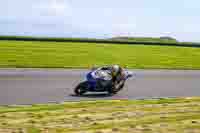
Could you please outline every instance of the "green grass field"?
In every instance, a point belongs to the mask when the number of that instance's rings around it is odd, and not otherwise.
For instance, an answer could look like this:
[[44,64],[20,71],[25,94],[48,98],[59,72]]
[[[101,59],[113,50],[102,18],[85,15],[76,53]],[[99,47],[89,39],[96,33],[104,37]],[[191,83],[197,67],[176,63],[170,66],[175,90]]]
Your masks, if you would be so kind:
[[182,98],[151,100],[132,100],[128,101],[124,100],[107,101],[75,102],[59,104],[38,105],[22,106],[0,106],[0,132],[3,133],[113,133],[131,133],[129,132],[136,133],[200,133],[200,97],[194,97],[192,98]]
[[98,66],[112,64],[119,64],[125,67],[129,68],[162,69],[200,69],[200,48],[177,47],[173,46],[158,46],[130,45],[101,44],[89,43],[90,44],[84,43],[56,42],[50,42],[12,41],[0,41],[0,67],[5,68],[9,67],[10,68],[16,67],[29,68],[88,68],[94,65]]

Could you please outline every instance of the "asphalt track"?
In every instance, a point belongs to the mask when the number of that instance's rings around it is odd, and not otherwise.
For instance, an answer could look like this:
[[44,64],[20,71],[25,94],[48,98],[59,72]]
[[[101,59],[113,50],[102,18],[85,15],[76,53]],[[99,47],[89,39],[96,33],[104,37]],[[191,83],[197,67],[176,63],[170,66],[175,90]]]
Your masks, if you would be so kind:
[[23,104],[34,104],[47,103],[69,101],[90,100],[107,99],[137,99],[148,98],[171,97],[179,97],[200,96],[200,71],[184,70],[131,70],[136,74],[135,78],[129,79],[124,89],[116,95],[110,96],[103,94],[93,94],[89,93],[82,97],[78,97],[73,95],[73,89],[78,83],[84,79],[84,75],[89,71],[85,70],[78,70],[44,69],[0,69],[0,105]]

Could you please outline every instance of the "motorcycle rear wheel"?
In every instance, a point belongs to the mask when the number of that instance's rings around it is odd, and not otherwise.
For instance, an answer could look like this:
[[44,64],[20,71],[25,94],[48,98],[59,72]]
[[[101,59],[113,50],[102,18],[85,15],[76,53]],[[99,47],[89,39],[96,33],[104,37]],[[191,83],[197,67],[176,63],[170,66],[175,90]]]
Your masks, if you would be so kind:
[[87,92],[87,85],[88,87],[87,82],[83,82],[81,83],[74,89],[74,93],[79,96],[82,95]]

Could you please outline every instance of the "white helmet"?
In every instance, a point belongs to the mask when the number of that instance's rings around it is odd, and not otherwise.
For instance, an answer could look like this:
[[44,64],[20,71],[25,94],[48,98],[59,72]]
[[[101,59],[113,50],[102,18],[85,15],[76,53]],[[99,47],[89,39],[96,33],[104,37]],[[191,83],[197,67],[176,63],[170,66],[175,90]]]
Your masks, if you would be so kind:
[[120,66],[118,65],[113,65],[112,67],[112,71],[115,76],[120,70]]

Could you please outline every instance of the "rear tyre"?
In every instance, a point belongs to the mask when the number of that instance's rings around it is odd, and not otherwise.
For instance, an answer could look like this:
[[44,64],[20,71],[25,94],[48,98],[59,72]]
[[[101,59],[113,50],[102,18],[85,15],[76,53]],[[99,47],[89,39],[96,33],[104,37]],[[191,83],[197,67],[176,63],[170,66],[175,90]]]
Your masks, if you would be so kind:
[[87,88],[88,86],[87,82],[83,82],[81,83],[74,89],[74,93],[79,96],[82,95],[87,92]]

